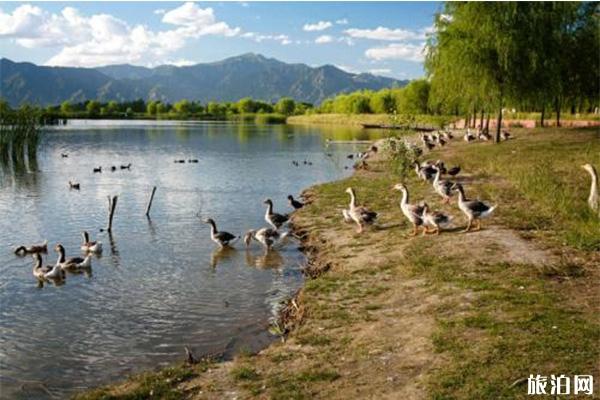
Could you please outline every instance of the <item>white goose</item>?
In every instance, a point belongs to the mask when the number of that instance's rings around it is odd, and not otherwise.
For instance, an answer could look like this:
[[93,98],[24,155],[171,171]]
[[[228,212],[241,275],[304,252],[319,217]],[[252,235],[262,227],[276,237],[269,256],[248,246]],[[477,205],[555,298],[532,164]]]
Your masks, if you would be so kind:
[[586,170],[591,176],[591,182],[590,193],[587,201],[589,206],[594,212],[598,212],[600,217],[600,207],[598,191],[598,176],[595,167],[588,163],[581,167]]
[[346,191],[350,196],[350,202],[349,206],[348,215],[358,226],[358,233],[361,233],[364,225],[369,225],[374,223],[377,218],[378,214],[370,210],[366,207],[362,206],[357,206],[356,201],[356,196],[353,188],[348,187]]
[[400,204],[401,209],[406,218],[410,221],[413,226],[413,230],[410,236],[415,236],[418,232],[418,226],[423,226],[423,219],[422,215],[423,211],[423,206],[419,205],[409,204],[409,194],[408,190],[404,184],[400,183],[393,187],[394,190],[398,190],[402,192],[402,198]]
[[468,232],[471,228],[473,220],[477,221],[476,231],[481,229],[481,219],[490,216],[497,206],[495,205],[491,207],[484,203],[478,200],[469,200],[465,197],[463,186],[457,183],[453,187],[454,190],[458,191],[458,208],[467,216],[468,224],[464,232]]
[[102,243],[98,241],[90,241],[88,232],[87,231],[83,231],[82,235],[83,241],[81,246],[81,250],[92,253],[101,253],[102,251]]
[[256,230],[250,230],[245,234],[244,239],[246,246],[249,246],[252,239],[256,240],[264,246],[266,250],[270,250],[277,244],[282,242],[289,234],[289,232],[279,233],[279,231],[268,227],[266,227]]

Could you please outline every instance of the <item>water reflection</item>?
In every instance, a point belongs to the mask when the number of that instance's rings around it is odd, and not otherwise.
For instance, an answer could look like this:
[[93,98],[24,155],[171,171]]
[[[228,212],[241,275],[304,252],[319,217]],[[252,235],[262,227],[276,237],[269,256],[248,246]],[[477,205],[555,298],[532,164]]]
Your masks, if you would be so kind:
[[210,266],[214,269],[216,269],[219,263],[223,263],[228,260],[229,260],[235,255],[236,251],[234,248],[227,246],[223,247],[219,247],[214,250],[211,254],[210,262]]
[[252,250],[246,248],[245,253],[245,257],[246,265],[252,267],[263,269],[280,269],[284,264],[284,259],[280,253],[276,250],[272,249],[269,251],[265,250],[262,254]]

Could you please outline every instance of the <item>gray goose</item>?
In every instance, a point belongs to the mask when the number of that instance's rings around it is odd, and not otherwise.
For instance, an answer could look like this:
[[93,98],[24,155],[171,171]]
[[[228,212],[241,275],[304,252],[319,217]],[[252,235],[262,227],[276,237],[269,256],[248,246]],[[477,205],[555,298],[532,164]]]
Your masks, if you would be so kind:
[[57,244],[54,250],[59,253],[59,257],[57,263],[62,269],[74,270],[86,268],[90,268],[92,255],[88,255],[84,258],[78,257],[72,257],[66,260],[65,253],[65,249],[61,244]]
[[445,203],[448,203],[452,194],[452,188],[454,183],[448,180],[440,180],[441,173],[441,169],[437,169],[433,183],[433,187],[436,192],[443,198]]
[[356,201],[356,196],[353,188],[348,187],[346,191],[350,196],[350,200],[349,209],[347,214],[358,226],[358,233],[362,232],[364,225],[370,225],[374,223],[377,218],[378,214],[375,212],[370,210],[366,207],[362,206],[357,206]]
[[418,232],[418,226],[423,226],[423,206],[421,205],[409,204],[409,193],[407,187],[401,183],[397,184],[393,187],[394,190],[398,190],[402,192],[402,198],[400,204],[401,209],[406,218],[410,221],[413,226],[413,230],[410,236],[415,236]]
[[[451,217],[441,212],[430,211],[427,203],[423,203],[423,209],[422,216],[424,229],[423,230],[423,235],[430,233],[434,233],[439,236],[440,231],[440,227],[444,227],[448,225],[451,221]],[[428,227],[432,227],[433,229],[431,232]]]
[[26,246],[22,245],[16,248],[15,248],[14,252],[16,255],[23,254],[48,253],[47,252],[47,245],[48,241],[46,239],[42,244],[36,245]]
[[211,225],[211,239],[216,243],[222,248],[230,245],[236,242],[240,238],[228,232],[218,230],[215,221],[211,218],[207,219],[203,220],[203,222]]
[[287,198],[290,205],[296,210],[302,208],[304,205],[305,204],[295,199],[294,198],[292,195],[288,195]]
[[39,280],[44,280],[46,276],[54,267],[55,266],[49,265],[43,265],[42,256],[38,253],[34,253],[33,256],[34,260],[33,275]]
[[265,215],[265,221],[276,229],[278,229],[283,225],[289,220],[289,216],[276,213],[273,212],[273,203],[271,199],[266,199],[263,203],[267,205],[267,209]]
[[463,186],[457,183],[452,188],[458,192],[458,208],[467,216],[468,224],[464,232],[468,232],[471,228],[473,220],[477,220],[477,225],[476,230],[481,230],[481,219],[490,216],[497,206],[489,206],[481,201],[477,200],[469,200],[465,197]]
[[288,236],[288,232],[281,233],[277,230],[269,227],[265,227],[257,230],[251,230],[246,233],[244,237],[245,246],[249,246],[252,239],[256,240],[264,246],[267,250],[271,250],[273,246],[281,241]]

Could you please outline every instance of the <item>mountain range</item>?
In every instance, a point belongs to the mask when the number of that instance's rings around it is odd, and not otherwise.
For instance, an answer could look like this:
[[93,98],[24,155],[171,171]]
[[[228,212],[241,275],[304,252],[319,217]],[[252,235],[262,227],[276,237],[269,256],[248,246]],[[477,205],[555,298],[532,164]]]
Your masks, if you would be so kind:
[[312,67],[305,64],[291,64],[257,54],[249,53],[216,62],[182,66],[164,65],[152,68],[123,64],[92,68],[39,66],[28,62],[14,62],[5,58],[0,59],[0,96],[12,106],[23,104],[54,105],[64,101],[79,102],[92,99],[126,101],[138,99],[173,102],[183,99],[202,101],[236,101],[245,97],[266,101],[276,101],[282,97],[291,97],[296,100],[316,104],[335,94],[364,89],[378,90],[386,87],[403,86],[409,82],[365,73],[357,74],[349,73],[331,65]]

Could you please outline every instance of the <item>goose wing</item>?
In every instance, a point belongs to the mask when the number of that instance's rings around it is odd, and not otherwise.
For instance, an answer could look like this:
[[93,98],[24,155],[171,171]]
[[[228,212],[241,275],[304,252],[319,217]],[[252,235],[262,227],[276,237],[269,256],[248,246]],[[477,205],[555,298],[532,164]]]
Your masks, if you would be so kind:
[[491,207],[482,202],[478,200],[471,200],[473,201],[468,201],[466,205],[469,209],[475,213],[483,213],[489,210],[490,208]]
[[274,213],[269,215],[272,221],[276,224],[282,224],[289,220],[289,216],[287,215],[285,215]]
[[228,232],[222,231],[221,231],[215,234],[215,238],[223,242],[227,242],[231,241],[237,237]]
[[356,215],[363,221],[368,223],[372,222],[376,219],[378,214],[376,212],[372,211],[367,208],[363,206],[361,207],[357,207],[355,210]]

